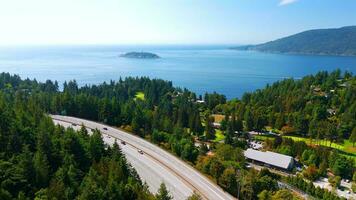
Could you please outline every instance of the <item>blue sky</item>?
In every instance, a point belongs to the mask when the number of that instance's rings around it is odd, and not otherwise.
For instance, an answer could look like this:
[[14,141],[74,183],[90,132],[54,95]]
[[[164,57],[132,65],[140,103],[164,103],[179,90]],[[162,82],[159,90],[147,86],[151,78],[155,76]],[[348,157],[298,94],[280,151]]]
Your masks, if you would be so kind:
[[244,44],[264,42],[305,30],[319,28],[339,27],[349,25],[356,25],[356,0],[30,0],[0,0],[0,45],[19,44]]

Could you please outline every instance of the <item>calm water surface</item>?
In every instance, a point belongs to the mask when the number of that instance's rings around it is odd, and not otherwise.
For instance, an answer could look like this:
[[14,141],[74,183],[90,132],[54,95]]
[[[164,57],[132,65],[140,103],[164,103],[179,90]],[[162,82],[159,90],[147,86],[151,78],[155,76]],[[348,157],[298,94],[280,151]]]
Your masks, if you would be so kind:
[[[200,94],[215,91],[224,94],[229,98],[241,97],[243,93],[264,87],[268,83],[290,77],[297,78],[323,70],[331,71],[338,68],[356,73],[356,57],[316,56],[288,55],[272,54],[256,52],[230,50],[225,46],[46,46],[40,47],[0,47],[0,72],[8,72],[19,75],[23,78],[29,77],[42,81],[49,79],[56,80],[62,83],[66,80],[76,79],[79,85],[100,83],[104,81],[117,80],[121,77],[132,76],[148,76],[152,78],[159,78],[173,81],[174,86],[185,87]],[[123,58],[117,56],[128,51],[146,51],[158,54],[163,58],[152,60],[143,60]]]

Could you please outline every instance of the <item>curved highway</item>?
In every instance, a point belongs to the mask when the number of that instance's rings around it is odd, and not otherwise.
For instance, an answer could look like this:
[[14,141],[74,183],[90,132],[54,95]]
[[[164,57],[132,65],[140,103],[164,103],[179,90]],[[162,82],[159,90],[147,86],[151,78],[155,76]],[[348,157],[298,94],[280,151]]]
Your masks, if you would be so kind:
[[[226,192],[198,171],[183,161],[157,146],[141,138],[112,127],[91,121],[72,117],[56,115],[50,115],[55,123],[67,127],[71,127],[78,130],[82,124],[90,131],[93,129],[99,129],[103,135],[103,139],[105,143],[112,145],[116,139],[127,159],[136,170],[143,181],[147,183],[151,192],[156,193],[161,183],[164,182],[174,198],[178,200],[184,200],[194,192],[192,191],[197,191],[204,199],[215,200],[225,200],[236,199]],[[121,141],[125,141],[126,144],[121,144]],[[142,154],[137,151],[141,150]]]

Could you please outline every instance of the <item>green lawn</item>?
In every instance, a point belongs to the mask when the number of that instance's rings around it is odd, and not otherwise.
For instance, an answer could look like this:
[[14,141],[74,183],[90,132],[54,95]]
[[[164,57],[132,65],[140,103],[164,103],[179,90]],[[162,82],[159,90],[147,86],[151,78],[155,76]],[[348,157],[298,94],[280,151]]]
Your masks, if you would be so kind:
[[254,135],[254,137],[253,135],[254,139],[261,141],[267,140],[268,139],[272,139],[273,141],[274,137],[273,135]]
[[225,139],[225,135],[223,134],[221,130],[217,129],[215,129],[215,133],[216,139],[215,137],[214,142],[218,142]]
[[307,143],[308,144],[317,144],[317,143],[323,146],[325,146],[335,148],[340,150],[344,148],[344,145],[339,144],[332,142],[331,144],[330,141],[326,140],[319,140],[321,141],[312,140],[311,142],[309,138],[298,137],[296,136],[284,136],[282,137],[289,138],[290,138],[294,140],[295,141],[303,141]]
[[145,94],[142,92],[137,92],[135,96],[135,99],[139,99],[143,101],[145,100]]
[[[348,140],[344,140],[344,144],[340,144],[332,142],[325,140],[315,141],[317,140],[312,140],[312,143],[309,138],[300,137],[294,136],[281,136],[285,138],[290,138],[294,140],[295,141],[303,141],[307,144],[312,145],[316,145],[316,144],[329,147],[336,149],[337,149],[341,152],[344,152],[345,155],[348,155],[348,157],[355,157],[356,155],[356,146],[354,147],[352,143]],[[253,137],[257,140],[263,141],[267,139],[273,139],[274,136],[268,135],[256,135]]]
[[349,141],[351,140],[345,140],[344,145],[344,151],[351,153],[355,155],[356,155],[356,143],[355,146]]

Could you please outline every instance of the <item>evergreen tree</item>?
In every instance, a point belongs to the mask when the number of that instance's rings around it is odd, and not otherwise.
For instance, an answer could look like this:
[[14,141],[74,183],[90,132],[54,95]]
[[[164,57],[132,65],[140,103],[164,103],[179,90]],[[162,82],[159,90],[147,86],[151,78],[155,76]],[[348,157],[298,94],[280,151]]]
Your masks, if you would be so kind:
[[244,115],[245,127],[246,131],[254,130],[253,129],[253,117],[250,109],[248,108],[247,108],[245,113]]
[[35,174],[35,181],[37,186],[41,188],[41,187],[45,187],[48,184],[49,180],[50,169],[46,154],[44,153],[40,150],[38,150],[35,154],[33,159]]
[[205,131],[205,135],[207,140],[211,140],[215,139],[215,130],[213,125],[214,119],[214,118],[208,115],[206,117]]
[[98,162],[103,155],[104,143],[103,141],[99,130],[94,130],[94,131],[91,137],[90,136],[89,145],[89,150],[91,158],[97,162]]
[[353,146],[355,146],[356,140],[356,128],[355,126],[352,130],[352,132],[349,138],[350,142],[352,142]]
[[169,192],[166,187],[164,183],[161,183],[160,188],[158,190],[156,195],[155,196],[157,200],[169,200],[173,199],[172,196],[170,196]]
[[194,191],[194,193],[190,196],[186,199],[188,200],[202,200],[202,198],[199,194]]

